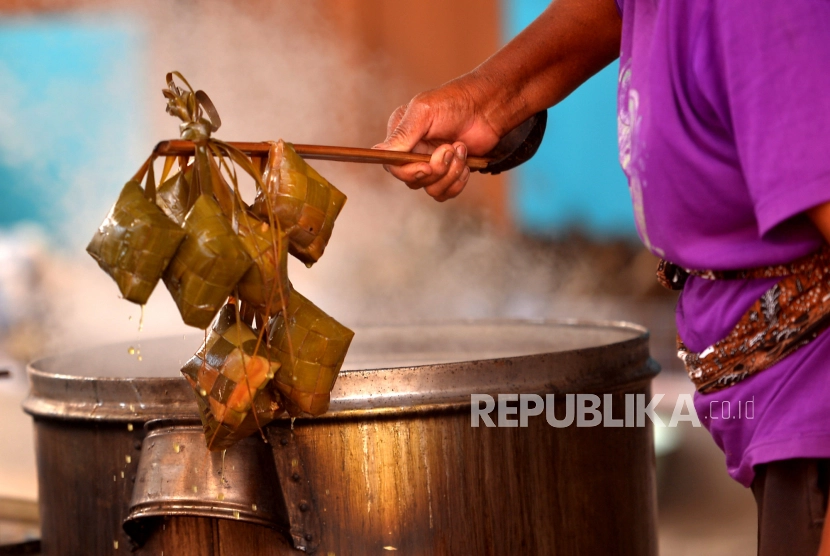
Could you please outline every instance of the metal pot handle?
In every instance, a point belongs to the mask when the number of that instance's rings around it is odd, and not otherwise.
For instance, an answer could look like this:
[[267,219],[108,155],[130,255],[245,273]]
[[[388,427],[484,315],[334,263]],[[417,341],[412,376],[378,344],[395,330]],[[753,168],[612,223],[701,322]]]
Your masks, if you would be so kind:
[[244,439],[225,452],[207,452],[200,421],[156,420],[147,423],[127,518],[123,522],[123,530],[137,546],[142,546],[167,516],[191,516],[240,520],[276,529],[289,537],[296,549],[312,554],[319,544],[321,536],[321,523],[295,438],[288,424],[274,424],[265,429],[271,450],[257,436]]
[[265,432],[272,449],[276,472],[285,503],[289,525],[289,533],[295,549],[301,550],[311,554],[319,547],[322,534],[322,526],[310,483],[298,450],[298,443],[288,423],[275,422],[265,428]]

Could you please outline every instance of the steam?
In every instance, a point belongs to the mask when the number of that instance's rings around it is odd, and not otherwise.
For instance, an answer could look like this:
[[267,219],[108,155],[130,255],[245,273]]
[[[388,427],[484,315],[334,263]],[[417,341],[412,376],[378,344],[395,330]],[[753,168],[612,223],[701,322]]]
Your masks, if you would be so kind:
[[[208,91],[224,122],[216,137],[228,140],[269,140],[281,138],[294,142],[368,146],[382,139],[387,115],[406,98],[404,81],[389,67],[368,64],[356,47],[344,40],[335,22],[328,20],[312,2],[171,2],[152,0],[144,3],[120,3],[115,20],[132,22],[137,41],[147,52],[107,80],[105,94],[131,100],[105,109],[130,112],[127,124],[84,138],[100,155],[91,167],[66,169],[66,195],[62,220],[54,222],[71,236],[72,249],[47,258],[43,289],[50,311],[42,338],[44,351],[61,351],[121,340],[141,341],[150,337],[177,334],[193,337],[195,350],[203,332],[184,326],[162,283],[157,287],[147,307],[143,333],[138,332],[139,307],[119,299],[116,286],[82,250],[126,180],[134,173],[157,140],[177,137],[177,122],[165,113],[161,90],[165,73],[178,68],[195,87]],[[346,325],[479,318],[574,316],[619,317],[619,304],[578,295],[587,278],[550,252],[494,229],[454,203],[438,204],[392,180],[380,167],[311,162],[316,168],[349,196],[324,257],[310,270],[293,260],[289,269],[294,287]],[[1,152],[10,153],[19,164],[37,164],[37,152],[29,147],[48,134],[39,132],[29,141],[3,131],[20,128],[8,111],[0,111]],[[12,105],[23,105],[26,96],[0,69],[0,81]],[[37,122],[54,116],[19,111],[18,117]],[[91,11],[81,16],[97,23],[114,15]],[[69,140],[77,132],[69,126],[55,141]],[[102,196],[101,180],[110,185]]]

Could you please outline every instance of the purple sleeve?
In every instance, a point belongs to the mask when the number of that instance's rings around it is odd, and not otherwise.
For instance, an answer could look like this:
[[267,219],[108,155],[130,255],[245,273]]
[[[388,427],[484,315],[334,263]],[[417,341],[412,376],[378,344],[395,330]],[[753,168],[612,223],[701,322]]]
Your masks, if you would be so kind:
[[830,0],[714,0],[711,18],[713,43],[710,51],[715,57],[708,70],[717,72],[721,96],[725,97],[725,126],[732,135],[754,205],[761,236],[785,220],[814,206],[830,200]]

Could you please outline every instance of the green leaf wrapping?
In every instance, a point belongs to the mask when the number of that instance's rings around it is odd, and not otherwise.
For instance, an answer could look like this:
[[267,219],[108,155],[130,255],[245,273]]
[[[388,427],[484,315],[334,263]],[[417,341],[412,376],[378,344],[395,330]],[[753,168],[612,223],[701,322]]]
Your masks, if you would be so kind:
[[163,212],[173,221],[182,226],[188,211],[188,203],[193,171],[191,167],[183,172],[179,172],[174,175],[165,181],[158,187],[156,197],[156,202]]
[[258,191],[253,207],[256,213],[267,220],[270,210],[279,220],[282,228],[289,236],[289,252],[309,266],[321,258],[331,236],[335,221],[346,201],[346,196],[324,178],[303,160],[294,150],[291,144],[280,140],[272,146],[263,180],[264,190]]
[[276,350],[281,365],[274,378],[274,383],[282,395],[287,409],[292,416],[307,414],[314,416],[321,415],[328,410],[331,392],[354,334],[353,332],[329,316],[294,289],[290,296],[286,315],[282,312],[272,319],[270,326],[269,340],[272,350]]
[[196,201],[185,219],[185,230],[187,234],[164,274],[164,281],[178,307],[184,323],[202,329],[208,327],[239,281],[252,264],[252,260],[241,241],[235,234],[215,200],[202,194]]
[[238,235],[247,253],[253,258],[253,263],[238,285],[239,299],[251,304],[259,313],[269,317],[282,309],[283,297],[287,303],[290,290],[287,268],[288,238],[282,233],[268,224],[249,214],[242,214],[239,219]]
[[130,181],[123,188],[118,199],[88,245],[87,252],[98,262],[99,266],[115,280],[123,297],[137,304],[145,304],[184,237],[185,233],[179,226],[166,217],[160,209],[146,198],[143,190],[137,181]]
[[[273,142],[265,171],[235,146],[211,137],[222,123],[212,102],[202,90],[194,91],[178,71],[167,74],[167,112],[181,119],[181,138],[195,142],[193,156],[166,157],[163,173],[166,179],[177,159],[179,171],[156,188],[152,155],[128,184],[86,249],[116,281],[125,299],[144,304],[161,276],[173,297],[186,324],[205,329],[213,325],[201,349],[180,369],[195,393],[209,450],[224,450],[288,410],[292,416],[324,414],[328,409],[332,390],[354,334],[291,288],[287,273],[288,252],[310,266],[321,257],[332,234],[335,221],[347,197],[298,156],[291,143]],[[253,207],[248,208],[239,193],[237,169],[252,176],[258,192]],[[270,317],[267,342],[246,322],[263,324]],[[143,191],[140,182],[146,173],[147,183]]]
[[265,426],[284,411],[270,382],[280,365],[274,356],[267,351],[264,338],[258,345],[256,333],[246,324],[238,321],[236,309],[233,305],[226,305],[219,313],[205,342],[199,350],[180,370],[194,391],[204,430],[207,446],[211,450],[223,450]]

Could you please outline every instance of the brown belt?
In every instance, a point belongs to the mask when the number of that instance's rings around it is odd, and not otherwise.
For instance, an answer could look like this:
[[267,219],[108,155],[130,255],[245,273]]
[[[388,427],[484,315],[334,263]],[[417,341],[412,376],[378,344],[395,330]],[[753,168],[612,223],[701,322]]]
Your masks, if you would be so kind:
[[684,363],[692,381],[700,393],[709,393],[723,389],[773,365],[812,340],[830,324],[830,246],[824,246],[819,251],[788,264],[737,271],[706,271],[686,270],[666,261],[661,261],[657,271],[658,279],[663,286],[675,290],[682,289],[689,274],[711,280],[734,279],[756,279],[777,277],[782,278],[750,307],[726,337],[699,353],[692,352],[677,338],[678,356]]

